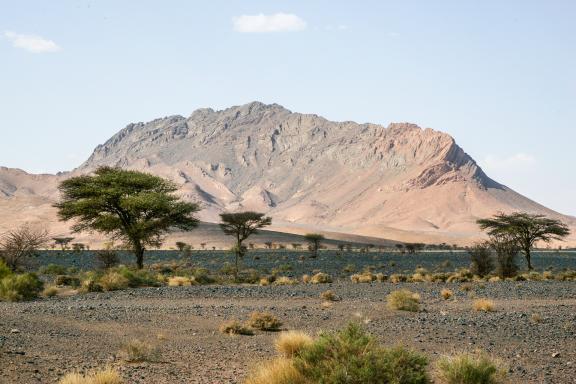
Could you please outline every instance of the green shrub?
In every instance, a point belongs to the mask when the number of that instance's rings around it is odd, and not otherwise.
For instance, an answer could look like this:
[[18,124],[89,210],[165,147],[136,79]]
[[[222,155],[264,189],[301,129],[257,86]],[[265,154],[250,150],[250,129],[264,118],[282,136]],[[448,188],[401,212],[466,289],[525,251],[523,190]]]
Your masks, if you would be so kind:
[[12,271],[11,270],[1,258],[0,260],[0,279],[2,279],[5,277],[12,275]]
[[43,284],[34,273],[27,273],[23,274],[6,276],[0,280],[0,299],[12,302],[35,299],[43,289]]
[[487,356],[483,354],[476,355],[462,354],[462,355],[451,357],[445,357],[439,360],[437,364],[438,378],[445,384],[496,384],[503,383],[505,378],[506,372],[496,363]]
[[323,334],[311,345],[301,350],[294,359],[294,366],[312,383],[355,383],[362,384],[383,383],[406,384],[423,384],[428,383],[428,376],[426,371],[427,360],[424,356],[401,347],[389,348],[382,348],[356,324],[350,324],[343,330],[334,334]]
[[80,280],[79,278],[66,275],[59,275],[55,277],[54,282],[55,285],[62,285],[76,287],[80,286]]
[[54,264],[50,264],[42,267],[38,270],[40,274],[51,275],[66,275],[68,271],[66,267],[59,265]]
[[420,298],[418,294],[405,289],[392,291],[387,297],[387,304],[390,309],[407,311],[416,312],[419,310],[419,306]]

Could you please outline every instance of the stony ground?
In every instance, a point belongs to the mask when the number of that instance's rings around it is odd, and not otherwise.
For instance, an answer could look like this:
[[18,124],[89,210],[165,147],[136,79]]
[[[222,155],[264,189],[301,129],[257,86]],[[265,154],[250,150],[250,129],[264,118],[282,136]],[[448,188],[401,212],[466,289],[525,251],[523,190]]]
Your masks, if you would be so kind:
[[[384,344],[403,344],[426,353],[433,362],[442,354],[480,349],[499,357],[509,368],[513,383],[576,383],[576,282],[522,282],[474,283],[470,292],[463,291],[460,284],[415,283],[394,285],[390,283],[356,284],[341,282],[330,284],[263,287],[253,286],[210,286],[150,288],[53,298],[24,303],[0,303],[0,383],[54,383],[66,372],[112,365],[120,370],[127,383],[240,383],[254,362],[273,356],[274,333],[257,332],[254,336],[227,336],[218,332],[218,326],[227,319],[246,319],[252,311],[270,311],[284,322],[284,328],[304,330],[312,334],[341,327],[351,320],[359,321]],[[118,354],[121,344],[132,339],[140,339],[157,345],[162,353],[158,362],[131,364],[123,362]],[[386,308],[386,294],[400,287],[406,287],[422,295],[423,309],[417,313],[392,311]],[[496,312],[480,313],[470,309],[475,297],[489,297],[496,302]],[[330,288],[343,299],[324,309],[319,293]],[[445,301],[438,294],[446,285],[456,293],[454,299]]]

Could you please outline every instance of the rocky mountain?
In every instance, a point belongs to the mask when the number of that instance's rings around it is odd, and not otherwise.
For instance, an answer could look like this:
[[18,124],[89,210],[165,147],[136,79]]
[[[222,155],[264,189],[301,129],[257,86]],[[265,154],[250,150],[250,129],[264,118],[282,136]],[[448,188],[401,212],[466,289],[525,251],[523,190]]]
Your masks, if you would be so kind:
[[542,213],[559,218],[576,227],[576,219],[552,211],[494,181],[445,133],[406,123],[395,123],[388,126],[329,121],[316,115],[294,113],[276,104],[268,105],[254,102],[220,111],[199,108],[190,117],[172,116],[145,123],[130,124],[97,148],[87,161],[70,173],[55,175],[30,175],[18,170],[0,168],[0,207],[4,213],[0,225],[4,228],[19,221],[42,221],[65,231],[63,224],[55,222],[55,212],[50,206],[57,197],[56,185],[63,177],[90,172],[102,164],[146,171],[172,179],[180,186],[179,193],[183,198],[200,202],[203,208],[201,219],[208,222],[217,222],[219,212],[246,209],[266,212],[273,217],[274,229],[292,233],[316,231],[353,236],[367,236],[405,241],[465,243],[480,236],[474,220],[497,212],[518,210]]

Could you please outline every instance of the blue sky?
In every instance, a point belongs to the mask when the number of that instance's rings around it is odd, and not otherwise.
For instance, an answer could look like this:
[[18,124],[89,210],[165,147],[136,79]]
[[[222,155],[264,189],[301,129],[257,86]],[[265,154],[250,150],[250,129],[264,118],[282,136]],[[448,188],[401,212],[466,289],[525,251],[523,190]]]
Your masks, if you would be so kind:
[[52,1],[0,1],[0,165],[20,168],[33,172],[53,172],[72,169],[88,157],[94,147],[131,122],[144,121],[173,114],[188,115],[198,107],[222,108],[255,100],[283,105],[294,111],[320,114],[330,119],[382,123],[408,121],[450,133],[465,150],[477,160],[491,177],[560,212],[576,215],[576,185],[573,155],[576,127],[576,1],[463,1],[327,1],[299,0],[283,1],[126,1],[102,0]]

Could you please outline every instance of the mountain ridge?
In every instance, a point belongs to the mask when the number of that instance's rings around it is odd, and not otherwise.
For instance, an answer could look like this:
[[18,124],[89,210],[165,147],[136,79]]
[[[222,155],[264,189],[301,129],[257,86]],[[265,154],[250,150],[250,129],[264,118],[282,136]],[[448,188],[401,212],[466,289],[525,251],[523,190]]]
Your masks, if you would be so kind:
[[[272,216],[276,227],[292,232],[321,231],[395,239],[399,241],[469,242],[481,236],[474,220],[501,211],[523,210],[554,216],[575,225],[576,219],[550,210],[491,179],[471,157],[446,133],[408,123],[391,123],[386,127],[372,123],[332,122],[318,115],[295,113],[279,105],[254,102],[217,111],[210,108],[197,109],[188,117],[176,115],[128,125],[96,148],[87,160],[69,173],[31,177],[0,170],[0,203],[17,195],[23,205],[27,198],[29,207],[33,198],[44,198],[45,202],[57,200],[56,184],[64,178],[92,171],[100,166],[117,166],[150,172],[174,180],[179,187],[178,193],[185,199],[200,202],[204,209],[200,214],[202,221],[217,222],[219,212],[243,209],[260,210]],[[43,215],[48,219],[54,212]]]

